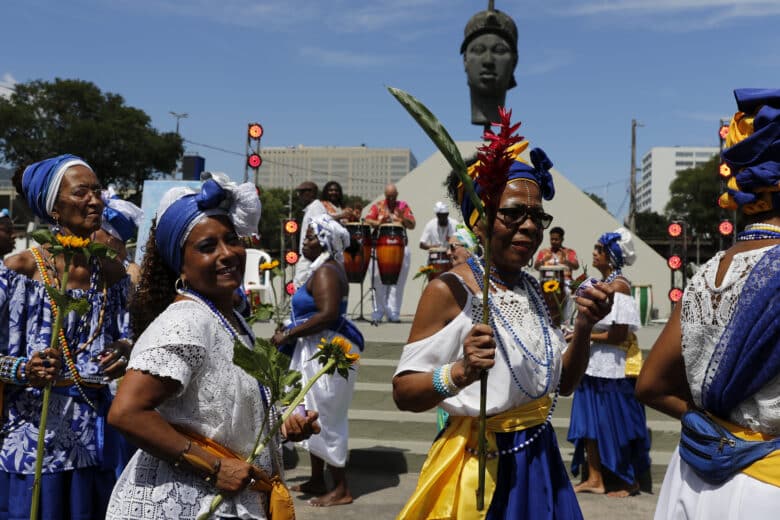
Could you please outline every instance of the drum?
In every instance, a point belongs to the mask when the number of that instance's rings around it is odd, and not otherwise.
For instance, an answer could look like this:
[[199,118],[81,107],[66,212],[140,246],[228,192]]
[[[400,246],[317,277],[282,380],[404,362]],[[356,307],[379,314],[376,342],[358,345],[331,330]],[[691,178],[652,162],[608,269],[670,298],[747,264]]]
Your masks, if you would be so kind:
[[369,266],[371,257],[371,227],[357,222],[349,222],[344,225],[350,235],[350,244],[344,251],[344,265],[347,278],[350,283],[362,283]]
[[433,271],[428,273],[428,281],[432,280],[452,268],[451,262],[447,254],[447,248],[433,247],[428,250],[428,265],[433,267]]
[[651,321],[652,317],[653,298],[652,297],[652,285],[632,285],[631,291],[639,310],[641,324],[646,325]]
[[378,235],[376,241],[376,253],[377,263],[382,283],[386,285],[394,285],[397,283],[404,257],[404,250],[406,238],[405,228],[401,225],[395,224],[384,224],[379,226]]

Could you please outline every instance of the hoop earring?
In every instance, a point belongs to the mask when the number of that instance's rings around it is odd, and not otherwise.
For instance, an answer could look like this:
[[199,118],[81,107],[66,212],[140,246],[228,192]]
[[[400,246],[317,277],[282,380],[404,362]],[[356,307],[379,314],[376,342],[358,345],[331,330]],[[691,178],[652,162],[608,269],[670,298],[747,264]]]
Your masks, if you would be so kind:
[[58,216],[54,218],[54,223],[51,227],[51,230],[53,234],[60,234],[62,228],[60,224]]
[[533,266],[533,255],[529,260],[526,265],[529,269]]
[[189,286],[185,280],[181,278],[181,276],[176,279],[174,286],[176,291],[180,293],[185,292],[189,290]]

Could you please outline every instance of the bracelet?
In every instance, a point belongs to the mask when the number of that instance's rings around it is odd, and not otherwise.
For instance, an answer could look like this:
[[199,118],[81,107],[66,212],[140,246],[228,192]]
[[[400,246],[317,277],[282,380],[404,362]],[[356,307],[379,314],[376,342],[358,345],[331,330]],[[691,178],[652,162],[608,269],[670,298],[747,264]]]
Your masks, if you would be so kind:
[[443,366],[441,374],[442,380],[447,389],[452,395],[456,395],[460,392],[461,388],[456,385],[452,377],[452,368],[455,363],[450,363]]
[[20,364],[27,360],[23,357],[9,356],[0,356],[0,382],[15,384],[21,384],[20,380],[17,376],[17,371]]
[[461,390],[451,382],[451,363],[437,368],[433,371],[433,386],[434,390],[446,399],[455,395]]
[[19,368],[19,374],[18,381],[19,379],[19,384],[24,385],[28,385],[28,380],[26,371],[26,367],[29,360],[25,357]]
[[204,481],[210,484],[216,482],[217,476],[221,468],[221,459],[217,458],[212,468],[212,473],[204,477]]
[[187,439],[187,446],[180,452],[179,456],[174,464],[177,468],[184,462],[202,476],[205,482],[210,483],[214,483],[221,468],[221,459],[217,457],[212,466],[205,460],[199,456],[191,453],[192,439]]
[[187,445],[184,449],[180,451],[178,456],[173,465],[177,468],[179,467],[184,459],[184,455],[189,452],[192,446],[192,440],[188,438],[187,441]]

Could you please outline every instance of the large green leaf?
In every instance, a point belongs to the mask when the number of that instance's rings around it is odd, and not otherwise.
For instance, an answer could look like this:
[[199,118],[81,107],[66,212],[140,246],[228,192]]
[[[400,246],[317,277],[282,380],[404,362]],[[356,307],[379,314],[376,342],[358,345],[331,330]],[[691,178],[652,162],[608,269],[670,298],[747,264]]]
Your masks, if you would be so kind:
[[31,233],[31,238],[40,244],[52,244],[56,242],[54,235],[49,229],[41,228],[42,229],[37,229]]
[[458,175],[464,187],[465,193],[471,200],[480,215],[484,215],[484,206],[475,191],[472,179],[468,175],[465,163],[457,147],[447,131],[433,113],[423,104],[412,95],[400,89],[392,87],[387,87],[389,91],[399,102],[423,129],[440,151],[453,169]]
[[269,390],[272,402],[280,402],[288,405],[301,389],[301,373],[289,369],[290,358],[281,352],[267,340],[257,338],[253,350],[248,349],[241,342],[235,341],[234,346],[233,362],[251,376],[257,380]]

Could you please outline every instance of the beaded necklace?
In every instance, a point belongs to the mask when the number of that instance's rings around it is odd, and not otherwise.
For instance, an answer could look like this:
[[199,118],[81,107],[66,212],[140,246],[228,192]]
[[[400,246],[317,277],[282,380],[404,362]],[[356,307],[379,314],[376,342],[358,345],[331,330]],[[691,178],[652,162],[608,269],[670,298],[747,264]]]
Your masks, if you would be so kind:
[[[534,288],[531,281],[529,284],[527,273],[523,272],[523,280],[528,298],[539,320],[545,349],[545,360],[537,358],[526,346],[513,326],[504,315],[499,306],[493,302],[493,298],[489,294],[488,303],[490,312],[489,321],[492,328],[497,331],[496,318],[500,321],[503,326],[510,334],[515,343],[519,345],[525,357],[546,370],[545,377],[545,387],[540,393],[535,394],[525,388],[509,361],[508,351],[500,334],[495,335],[497,345],[501,351],[506,365],[515,384],[523,394],[533,400],[541,397],[550,393],[552,376],[554,354],[550,332],[547,323],[549,323],[549,312]],[[483,289],[483,270],[472,255],[467,262],[480,288]]]
[[[510,363],[508,353],[500,334],[495,334],[496,343],[501,351],[505,363],[510,372],[513,381],[523,394],[534,400],[549,394],[553,367],[553,349],[549,329],[546,324],[550,322],[549,311],[534,286],[534,281],[524,270],[522,274],[526,292],[540,320],[540,324],[545,345],[545,360],[541,361],[528,350],[512,326],[500,310],[498,306],[494,304],[490,295],[488,300],[490,311],[489,321],[492,328],[497,331],[495,317],[498,317],[505,329],[509,331],[514,341],[520,346],[524,353],[524,357],[529,358],[538,365],[547,369],[545,376],[545,387],[539,395],[533,395],[523,386]],[[534,432],[531,437],[511,448],[486,453],[490,459],[505,455],[515,454],[524,449],[537,440],[543,431],[547,429],[550,424],[558,400],[560,383],[555,390],[551,407],[544,421]],[[475,260],[472,255],[467,262],[480,288],[483,289],[483,266]],[[478,451],[467,447],[466,451],[473,455],[478,455]],[[494,284],[492,275],[490,281],[494,290],[498,290]],[[506,286],[500,279],[496,282]]]
[[755,224],[751,224],[746,226],[744,231],[737,234],[737,241],[768,240],[775,240],[780,239],[780,226],[762,223],[757,223]]
[[[70,351],[64,331],[62,326],[58,332],[58,342],[62,350],[64,360],[71,378],[80,395],[84,400],[92,409],[97,410],[96,406],[87,396],[83,389],[84,381],[77,369],[75,363],[75,356]],[[51,285],[50,279],[40,251],[35,247],[30,249],[44,284]],[[56,320],[59,312],[58,306],[54,300],[50,298],[49,301],[53,318]],[[103,313],[101,312],[100,318],[96,332],[87,345],[93,341],[102,327],[102,319]],[[82,328],[80,323],[77,333]],[[92,265],[99,266],[99,262]],[[91,286],[93,278],[91,275]]]

